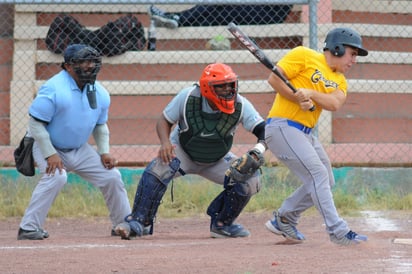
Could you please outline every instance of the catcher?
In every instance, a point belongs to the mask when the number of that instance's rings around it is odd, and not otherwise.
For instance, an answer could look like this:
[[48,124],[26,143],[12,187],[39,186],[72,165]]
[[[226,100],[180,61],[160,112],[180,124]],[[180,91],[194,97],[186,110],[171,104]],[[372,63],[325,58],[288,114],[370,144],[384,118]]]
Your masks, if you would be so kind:
[[[238,77],[228,65],[217,63],[207,65],[201,76],[199,83],[181,90],[167,105],[157,123],[156,128],[161,146],[158,152],[158,157],[151,161],[144,171],[138,185],[131,214],[125,217],[125,222],[118,225],[115,229],[122,239],[153,234],[153,229],[155,217],[163,196],[172,179],[185,174],[196,174],[223,186],[223,191],[212,201],[207,210],[207,214],[211,217],[210,232],[213,238],[247,237],[251,233],[241,225],[234,222],[253,195],[260,191],[260,175],[259,168],[264,162],[263,154],[266,148],[264,140],[265,126],[265,121],[246,98],[238,94]],[[242,157],[238,158],[230,151],[236,129],[241,122],[247,131],[252,132],[258,138],[258,143]]]

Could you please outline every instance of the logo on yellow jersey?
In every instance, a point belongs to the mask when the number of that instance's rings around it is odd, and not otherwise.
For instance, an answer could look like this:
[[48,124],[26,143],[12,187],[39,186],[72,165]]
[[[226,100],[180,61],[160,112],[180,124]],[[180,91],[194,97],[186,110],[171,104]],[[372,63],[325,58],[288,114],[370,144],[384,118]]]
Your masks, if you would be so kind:
[[311,81],[314,83],[319,83],[320,81],[323,82],[326,88],[332,88],[336,89],[338,86],[339,85],[335,82],[327,79],[322,75],[321,71],[320,71],[316,69],[314,73],[313,73],[311,77]]

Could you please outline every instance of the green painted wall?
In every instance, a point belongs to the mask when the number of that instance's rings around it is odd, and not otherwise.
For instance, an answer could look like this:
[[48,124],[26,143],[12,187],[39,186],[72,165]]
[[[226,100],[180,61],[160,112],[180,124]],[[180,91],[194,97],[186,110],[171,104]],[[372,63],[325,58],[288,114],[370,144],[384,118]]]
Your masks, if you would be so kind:
[[[336,183],[335,188],[337,187],[344,190],[344,192],[358,194],[365,190],[392,191],[407,194],[412,192],[412,168],[383,168],[351,167],[333,168]],[[292,175],[283,167],[262,168],[263,176],[263,184],[269,184],[274,176],[279,180],[279,175],[286,183],[297,186],[300,185],[300,181]],[[119,168],[126,185],[136,185],[143,172],[143,168]],[[0,177],[1,181],[36,180],[38,176],[32,177],[25,177],[17,172],[14,168],[2,168],[0,171]],[[68,183],[88,183],[73,173],[69,173]],[[200,177],[192,175],[184,176],[189,180],[195,180]]]

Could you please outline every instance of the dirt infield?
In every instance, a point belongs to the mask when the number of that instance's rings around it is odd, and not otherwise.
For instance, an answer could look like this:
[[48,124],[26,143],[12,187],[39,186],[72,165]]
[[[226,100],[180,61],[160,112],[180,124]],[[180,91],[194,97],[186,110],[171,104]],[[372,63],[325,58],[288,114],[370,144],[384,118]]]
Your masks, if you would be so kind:
[[110,235],[110,224],[106,218],[87,219],[49,219],[45,228],[50,232],[50,238],[42,241],[17,241],[16,236],[19,219],[11,219],[0,221],[0,257],[1,273],[225,273],[412,273],[412,245],[394,243],[393,239],[412,239],[412,212],[365,212],[357,217],[349,217],[345,218],[355,231],[367,234],[369,238],[368,242],[356,246],[342,247],[330,242],[318,214],[309,212],[302,219],[299,228],[307,239],[302,245],[279,245],[283,239],[265,230],[264,224],[270,216],[270,212],[242,214],[238,220],[250,230],[252,235],[248,238],[238,239],[213,239],[209,237],[209,219],[205,216],[180,219],[157,219],[155,235],[128,241]]

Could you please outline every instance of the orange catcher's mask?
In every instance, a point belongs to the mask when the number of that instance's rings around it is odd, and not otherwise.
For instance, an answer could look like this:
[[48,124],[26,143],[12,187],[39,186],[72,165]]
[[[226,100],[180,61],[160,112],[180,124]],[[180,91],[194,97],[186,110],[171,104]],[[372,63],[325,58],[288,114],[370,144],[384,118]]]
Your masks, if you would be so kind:
[[238,77],[233,71],[231,67],[225,64],[219,63],[213,63],[215,64],[210,64],[205,68],[199,81],[200,85],[201,95],[206,98],[209,102],[215,106],[221,111],[225,113],[230,114],[234,113],[235,109],[235,102],[238,89]]

